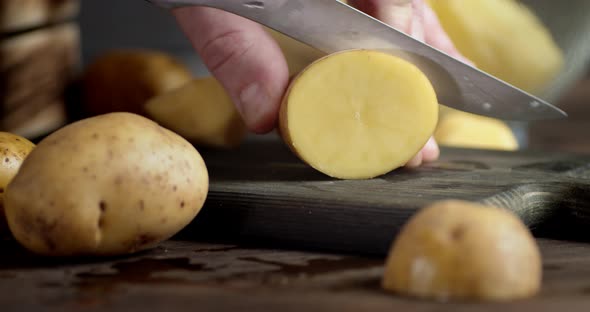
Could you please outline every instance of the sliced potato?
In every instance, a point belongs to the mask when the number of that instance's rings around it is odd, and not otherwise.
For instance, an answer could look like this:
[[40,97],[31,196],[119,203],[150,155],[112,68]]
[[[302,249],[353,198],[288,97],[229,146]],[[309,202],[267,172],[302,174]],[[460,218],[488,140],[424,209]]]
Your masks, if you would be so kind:
[[563,54],[549,31],[531,10],[517,0],[430,0],[429,2],[436,13],[443,27],[459,51],[466,57],[472,61],[481,69],[527,91],[535,93],[540,91],[558,74],[564,63]]
[[149,117],[163,126],[179,134],[188,140],[196,144],[224,148],[231,148],[240,144],[247,133],[247,129],[231,99],[219,82],[213,76],[194,80],[186,85],[170,92],[154,97],[146,103],[145,109]]
[[193,75],[186,66],[169,54],[159,51],[139,49],[116,49],[100,55],[88,66],[82,76],[83,98],[84,107],[89,114],[96,115],[114,112],[129,112],[139,114],[145,114],[143,109],[146,101],[157,95],[165,93],[184,85],[193,79]]
[[4,196],[7,186],[18,172],[23,162],[35,146],[34,144],[25,138],[8,132],[0,132],[0,235],[8,230],[4,212]]
[[506,210],[458,200],[445,200],[426,207],[409,220],[399,233],[392,246],[386,262],[382,285],[386,290],[414,297],[441,300],[470,300],[503,301],[525,298],[535,295],[540,290],[542,277],[541,255],[533,237],[528,229],[517,216]]
[[342,179],[364,179],[379,176],[403,165],[419,152],[433,132],[437,122],[438,108],[436,95],[428,79],[417,67],[406,61],[387,53],[365,50],[350,50],[329,55],[311,64],[293,79],[284,97],[281,107],[279,121],[281,135],[293,152],[309,165],[327,175]]
[[5,212],[10,229],[17,241],[34,253],[51,256],[107,256],[131,253],[154,247],[160,242],[171,237],[192,221],[202,207],[208,191],[208,176],[207,169],[198,151],[183,138],[146,118],[131,113],[112,113],[86,119],[67,125],[43,139],[29,155],[5,192]]
[[445,114],[440,119],[434,135],[439,145],[462,148],[470,148],[513,151],[518,149],[519,145],[516,137],[508,125],[500,120],[495,119],[459,111],[453,111]]

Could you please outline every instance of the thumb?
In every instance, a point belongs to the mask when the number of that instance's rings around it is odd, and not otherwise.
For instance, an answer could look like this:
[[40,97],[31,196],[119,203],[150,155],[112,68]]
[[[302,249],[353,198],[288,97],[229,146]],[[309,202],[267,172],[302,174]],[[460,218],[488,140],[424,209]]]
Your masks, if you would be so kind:
[[173,13],[184,32],[210,72],[224,87],[233,101],[249,129],[256,133],[263,133],[271,131],[275,125],[282,96],[287,87],[289,75],[286,61],[278,45],[262,26],[254,22],[230,13],[211,8],[199,7],[176,8]]

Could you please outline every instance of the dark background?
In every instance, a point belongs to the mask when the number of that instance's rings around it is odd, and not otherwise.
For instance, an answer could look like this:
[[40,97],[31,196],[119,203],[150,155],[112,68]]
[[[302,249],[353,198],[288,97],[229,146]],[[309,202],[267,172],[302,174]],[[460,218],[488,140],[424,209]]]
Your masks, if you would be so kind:
[[198,74],[205,74],[206,72],[192,48],[173,18],[169,13],[141,0],[87,0],[82,2],[81,11],[79,19],[81,28],[82,56],[85,65],[99,54],[109,49],[135,47],[163,50],[174,54],[186,63]]
[[[170,14],[142,0],[87,0],[81,1],[82,7],[80,22],[82,30],[83,59],[85,64],[102,51],[113,48],[132,47],[140,47],[157,49],[167,51],[174,54],[188,64],[198,74],[207,74],[205,70],[181,31]],[[567,65],[562,75],[556,79],[557,83],[547,93],[555,93],[571,87],[586,70],[590,53],[590,0],[570,0],[566,1],[544,0],[522,0],[521,2],[530,7],[550,29],[555,39],[564,51],[567,59]]]

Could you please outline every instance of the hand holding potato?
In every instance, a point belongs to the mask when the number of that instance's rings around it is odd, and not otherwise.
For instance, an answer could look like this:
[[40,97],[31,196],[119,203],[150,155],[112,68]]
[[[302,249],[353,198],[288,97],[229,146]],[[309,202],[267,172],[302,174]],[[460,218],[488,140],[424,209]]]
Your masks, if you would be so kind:
[[[227,91],[251,131],[258,133],[265,133],[274,129],[278,120],[280,104],[289,83],[289,67],[279,45],[265,29],[256,23],[232,14],[209,8],[192,7],[175,9],[174,13],[180,25],[207,66],[209,70],[221,83]],[[420,39],[426,38],[427,42],[445,51],[453,50],[454,47],[438,23],[435,16],[422,0],[406,1],[367,1],[346,1],[357,8],[372,8],[365,12],[382,18],[384,22],[395,25],[402,19],[411,20],[414,28],[404,28],[401,30]],[[424,161],[437,160],[439,153],[438,147],[432,139],[408,164],[415,167]],[[408,5],[417,9],[408,16]],[[421,33],[411,30],[421,28]],[[290,68],[299,68],[303,65],[293,66]]]

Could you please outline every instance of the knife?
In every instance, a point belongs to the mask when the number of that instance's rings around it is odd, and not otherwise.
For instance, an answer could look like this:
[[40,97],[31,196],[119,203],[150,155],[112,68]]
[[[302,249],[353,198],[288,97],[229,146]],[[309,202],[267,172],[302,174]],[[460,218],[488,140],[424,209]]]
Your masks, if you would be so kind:
[[145,0],[164,9],[171,9],[189,6],[204,6],[220,9],[247,18],[328,54],[351,49],[368,49],[384,51],[404,59],[416,65],[430,80],[441,104],[458,110],[500,119],[516,121],[528,121],[554,119],[566,117],[566,113],[546,101],[450,56],[445,53],[406,34],[346,4],[336,0]]

